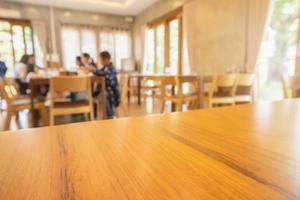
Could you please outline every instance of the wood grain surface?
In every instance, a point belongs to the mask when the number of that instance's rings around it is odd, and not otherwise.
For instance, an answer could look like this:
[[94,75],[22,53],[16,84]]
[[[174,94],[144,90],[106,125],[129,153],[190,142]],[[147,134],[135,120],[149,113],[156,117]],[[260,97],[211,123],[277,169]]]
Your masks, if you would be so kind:
[[0,199],[29,199],[68,199],[72,200],[83,199],[191,199],[217,200],[230,199],[247,199],[251,200],[262,199],[272,200],[281,199],[300,200],[300,100],[289,100],[276,103],[263,103],[253,106],[240,106],[162,115],[97,122],[92,122],[12,132],[0,133]]

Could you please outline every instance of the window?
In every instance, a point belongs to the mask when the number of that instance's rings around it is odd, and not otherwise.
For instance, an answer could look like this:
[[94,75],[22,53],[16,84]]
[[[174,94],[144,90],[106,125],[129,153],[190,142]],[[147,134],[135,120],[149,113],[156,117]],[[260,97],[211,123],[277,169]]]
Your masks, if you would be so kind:
[[84,52],[89,53],[92,58],[96,59],[97,57],[97,49],[96,34],[93,30],[85,29],[81,31],[81,52]]
[[122,70],[121,60],[131,58],[131,36],[130,31],[126,30],[121,30],[112,28],[92,27],[87,27],[71,25],[63,25],[62,32],[62,46],[64,66],[68,69],[74,68],[76,65],[75,61],[75,57],[79,55],[84,52],[89,53],[96,63],[99,52],[104,51],[109,51],[112,57],[112,60],[115,65],[117,69]]
[[171,13],[164,17],[149,24],[149,28],[146,34],[145,48],[145,57],[144,72],[149,73],[158,73],[181,74],[183,70],[182,71],[183,62],[182,64],[183,59],[182,28],[182,13],[181,8]]
[[260,54],[258,62],[259,88],[259,98],[265,100],[278,100],[283,98],[281,82],[281,75],[284,74],[294,75],[295,71],[295,64],[297,49],[297,37],[299,26],[299,12],[300,0],[274,0],[273,2],[271,17],[267,27]]
[[170,60],[170,72],[173,74],[178,74],[178,64],[179,60],[177,59],[179,54],[179,21],[177,18],[169,23],[170,31],[170,46],[169,50]]
[[122,69],[122,60],[125,59],[131,58],[131,53],[132,55],[131,48],[131,38],[129,33],[125,31],[118,31],[114,33],[115,39],[115,45],[116,43],[115,50],[115,60],[116,68],[120,70]]
[[80,42],[79,31],[76,29],[71,27],[67,27],[62,30],[62,48],[64,61],[64,65],[66,69],[71,69],[75,67],[76,66],[75,59],[76,56],[80,55]]
[[145,44],[145,50],[144,67],[143,72],[147,74],[147,73],[152,74],[154,73],[155,57],[155,53],[154,55],[155,49],[154,32],[154,30],[152,29],[148,29],[146,32],[145,39],[146,37]]
[[12,76],[14,71],[14,64],[18,62],[24,54],[34,54],[34,48],[33,33],[31,25],[29,21],[24,20],[4,19],[0,19],[0,60],[4,61],[8,68],[7,76]]
[[156,42],[155,40],[156,48],[156,69],[157,73],[161,73],[160,74],[164,73],[165,63],[165,55],[164,57],[165,51],[165,26],[163,25],[159,25],[156,29]]

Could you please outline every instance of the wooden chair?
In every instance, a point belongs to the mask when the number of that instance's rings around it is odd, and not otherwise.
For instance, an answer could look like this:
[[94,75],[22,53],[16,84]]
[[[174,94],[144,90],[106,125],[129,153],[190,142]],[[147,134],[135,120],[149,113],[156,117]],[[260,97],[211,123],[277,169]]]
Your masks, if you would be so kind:
[[[22,97],[20,96],[16,85],[13,79],[6,78],[4,79],[0,78],[0,93],[2,98],[6,101],[7,107],[6,112],[7,110],[7,116],[4,123],[4,130],[9,130],[12,117],[12,116],[16,116],[17,122],[18,123],[19,123],[18,119],[18,115],[20,111],[25,110],[29,110],[31,109],[31,105],[30,98],[28,97]],[[44,125],[48,124],[47,123],[47,114],[45,104],[45,102],[41,101],[38,101],[34,102],[34,109],[40,110],[39,111],[41,117],[42,123]]]
[[236,92],[234,99],[236,104],[243,103],[253,103],[254,99],[253,90],[255,78],[255,75],[253,74],[239,74],[237,79]]
[[235,74],[229,74],[225,75],[216,75],[213,77],[213,81],[211,85],[207,96],[206,99],[208,103],[208,107],[211,108],[215,105],[235,105],[235,101],[234,96],[235,96],[236,88],[237,75]]
[[283,75],[282,78],[282,84],[283,88],[284,96],[285,99],[296,98],[300,96],[300,75],[293,76]]
[[129,74],[128,87],[128,102],[131,102],[132,97],[136,96],[137,98],[138,90],[138,78],[136,77],[131,77]]
[[[86,113],[90,115],[90,120],[94,120],[93,103],[91,84],[90,77],[78,77],[67,76],[63,77],[59,77],[51,78],[50,83],[50,97],[51,101],[50,106],[50,125],[55,125],[55,117],[58,116],[76,114]],[[56,99],[55,97],[57,93],[65,93],[68,92],[87,92],[87,100],[69,101],[61,101]]]
[[141,87],[141,91],[142,95],[144,98],[150,95],[148,93],[148,92],[152,94],[150,96],[152,96],[154,98],[159,98],[160,96],[160,91],[161,85],[160,80],[161,82],[161,77],[157,76],[147,76],[142,79]]
[[118,77],[119,81],[119,83],[121,90],[121,95],[120,100],[121,98],[120,106],[116,109],[116,113],[117,117],[120,117],[120,110],[122,109],[123,112],[126,118],[128,115],[128,87],[129,75],[127,74],[123,74]]
[[176,105],[176,110],[178,111],[182,111],[182,108],[183,104],[189,104],[189,108],[199,107],[199,80],[197,76],[183,76],[173,77],[169,76],[171,77],[166,77],[162,79],[161,84],[161,113],[163,113],[165,109],[165,104],[168,100],[169,101]]

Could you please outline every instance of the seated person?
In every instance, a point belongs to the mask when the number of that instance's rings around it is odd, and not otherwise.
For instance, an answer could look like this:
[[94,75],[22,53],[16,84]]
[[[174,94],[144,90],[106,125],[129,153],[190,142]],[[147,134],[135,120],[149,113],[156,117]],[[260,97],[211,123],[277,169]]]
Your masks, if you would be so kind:
[[6,73],[7,69],[7,68],[4,62],[0,61],[0,77],[4,77]]
[[114,109],[115,108],[119,106],[120,102],[120,93],[118,81],[117,76],[117,72],[111,61],[111,55],[106,51],[100,53],[100,55],[99,64],[103,67],[100,69],[98,69],[94,67],[87,67],[85,71],[92,72],[96,75],[105,75],[106,84],[107,102],[106,101],[107,115],[110,120],[111,119],[115,116]]
[[28,64],[28,60],[29,56],[25,54],[26,55],[23,55],[19,62],[15,64],[15,78],[20,80],[21,82],[25,82],[26,78],[28,74],[28,70],[27,68]]
[[15,76],[15,80],[19,87],[20,94],[24,95],[27,94],[27,90],[29,89],[29,86],[26,79],[27,79],[28,71],[28,62],[29,56],[25,54],[25,55],[22,56],[21,60],[17,63],[15,65],[15,73],[14,71]]
[[27,69],[28,74],[33,73],[35,73],[38,68],[39,68],[36,64],[36,60],[35,55],[31,54],[33,55],[30,55],[28,56]]
[[83,53],[81,56],[80,62],[81,60],[80,68],[87,68],[92,67],[96,68],[97,66],[93,59],[91,57],[88,53]]
[[79,68],[83,65],[81,61],[81,57],[79,56],[77,56],[76,59],[76,68]]

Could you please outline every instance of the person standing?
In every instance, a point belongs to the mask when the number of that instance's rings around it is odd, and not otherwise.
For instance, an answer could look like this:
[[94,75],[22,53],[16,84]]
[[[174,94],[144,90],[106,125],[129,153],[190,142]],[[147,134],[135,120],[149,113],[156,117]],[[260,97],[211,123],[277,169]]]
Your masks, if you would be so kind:
[[114,109],[118,107],[120,103],[120,92],[119,85],[117,77],[117,71],[111,61],[111,56],[109,52],[105,51],[104,51],[100,53],[99,58],[99,63],[102,67],[103,68],[99,69],[92,67],[86,67],[87,72],[92,72],[96,75],[101,76],[105,76],[106,86],[107,102],[106,100],[107,115],[109,119],[113,119],[115,115]]

